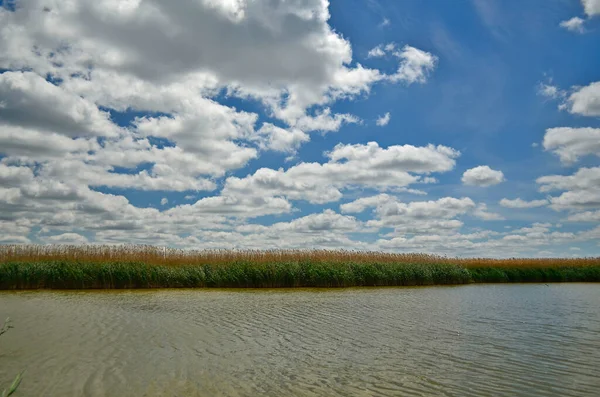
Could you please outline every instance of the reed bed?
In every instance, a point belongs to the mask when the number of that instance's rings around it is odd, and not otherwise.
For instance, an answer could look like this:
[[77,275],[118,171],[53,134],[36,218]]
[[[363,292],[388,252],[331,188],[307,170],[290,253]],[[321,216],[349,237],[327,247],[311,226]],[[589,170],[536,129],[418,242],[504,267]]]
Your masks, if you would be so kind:
[[112,245],[2,245],[0,249],[0,289],[65,288],[147,288],[172,287],[328,287],[460,284],[475,282],[533,282],[600,281],[600,258],[541,259],[523,258],[498,259],[478,258],[458,258],[421,254],[407,254],[337,250],[186,250],[149,246],[127,245],[116,246]]

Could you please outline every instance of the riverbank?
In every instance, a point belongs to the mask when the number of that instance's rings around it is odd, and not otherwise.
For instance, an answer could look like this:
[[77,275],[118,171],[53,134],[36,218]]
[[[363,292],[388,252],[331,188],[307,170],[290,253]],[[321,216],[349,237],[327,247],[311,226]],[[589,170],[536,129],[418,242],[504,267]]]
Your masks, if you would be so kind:
[[147,246],[55,246],[16,245],[0,247],[0,289],[100,289],[123,288],[260,288],[386,286],[440,285],[495,282],[600,282],[600,258],[540,259],[515,258],[507,259],[472,258],[453,258],[421,254],[398,254],[377,252],[308,250],[237,251],[217,250],[190,251]]

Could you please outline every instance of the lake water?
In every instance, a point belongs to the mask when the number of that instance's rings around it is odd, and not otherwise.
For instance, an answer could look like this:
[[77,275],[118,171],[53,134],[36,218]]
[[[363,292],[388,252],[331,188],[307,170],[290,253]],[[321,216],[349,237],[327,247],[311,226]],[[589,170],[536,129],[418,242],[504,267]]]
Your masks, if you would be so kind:
[[0,292],[0,319],[10,316],[15,327],[0,338],[0,385],[5,386],[20,369],[27,369],[18,396],[387,396],[600,396],[600,284],[520,284],[516,285],[474,285],[451,287],[261,290],[176,290],[77,292]]

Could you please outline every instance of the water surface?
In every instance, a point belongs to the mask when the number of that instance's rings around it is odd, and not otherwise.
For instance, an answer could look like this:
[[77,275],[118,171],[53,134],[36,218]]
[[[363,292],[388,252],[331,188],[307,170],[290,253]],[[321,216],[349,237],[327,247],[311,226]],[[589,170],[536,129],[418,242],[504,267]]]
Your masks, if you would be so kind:
[[0,384],[5,384],[21,369],[27,369],[18,396],[37,396],[401,396],[596,396],[600,387],[600,284],[522,284],[518,285],[475,285],[452,287],[261,290],[176,290],[77,292],[0,292],[0,318],[11,317],[15,327],[0,338]]

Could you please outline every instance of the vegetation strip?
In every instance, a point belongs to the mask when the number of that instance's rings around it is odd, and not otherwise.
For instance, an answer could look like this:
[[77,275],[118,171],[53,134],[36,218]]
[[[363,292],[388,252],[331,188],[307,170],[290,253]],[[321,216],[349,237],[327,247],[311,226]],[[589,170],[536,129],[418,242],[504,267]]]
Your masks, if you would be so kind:
[[0,289],[166,288],[227,287],[238,288],[316,287],[386,286],[438,285],[495,282],[600,282],[600,258],[554,259],[520,259],[452,258],[420,254],[396,254],[375,252],[314,250],[234,251],[205,250],[193,251],[144,246],[0,246]]

